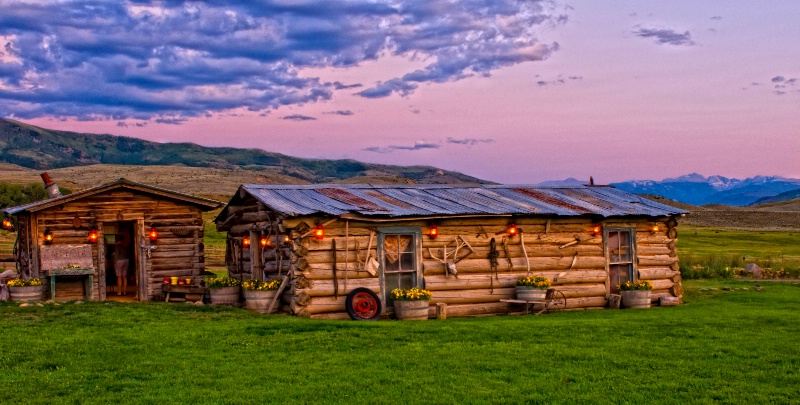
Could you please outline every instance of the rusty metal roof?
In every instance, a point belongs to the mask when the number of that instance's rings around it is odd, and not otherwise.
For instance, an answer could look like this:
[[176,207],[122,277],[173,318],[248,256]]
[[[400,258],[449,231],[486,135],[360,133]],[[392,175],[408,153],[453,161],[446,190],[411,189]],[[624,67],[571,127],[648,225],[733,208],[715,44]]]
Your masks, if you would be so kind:
[[664,216],[689,213],[683,210],[653,201],[609,186],[553,186],[513,185],[380,185],[358,184],[272,185],[246,184],[240,188],[273,210],[285,216],[299,216],[325,214],[336,216],[351,214],[374,217],[442,216],[469,215],[522,215],[565,216],[596,215],[604,217],[621,216]]

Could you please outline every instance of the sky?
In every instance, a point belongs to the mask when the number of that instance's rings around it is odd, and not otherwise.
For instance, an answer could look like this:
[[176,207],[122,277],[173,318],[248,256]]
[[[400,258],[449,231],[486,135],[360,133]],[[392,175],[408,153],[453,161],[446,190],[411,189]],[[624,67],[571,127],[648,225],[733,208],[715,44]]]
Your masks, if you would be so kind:
[[675,177],[693,172],[742,178],[765,174],[800,178],[800,25],[800,1],[674,1],[376,0],[366,1],[313,0],[184,2],[180,1],[0,1],[0,116],[54,129],[123,135],[161,142],[191,142],[203,145],[257,148],[305,158],[350,159],[385,164],[434,166],[501,183],[520,184],[593,176],[596,183]]

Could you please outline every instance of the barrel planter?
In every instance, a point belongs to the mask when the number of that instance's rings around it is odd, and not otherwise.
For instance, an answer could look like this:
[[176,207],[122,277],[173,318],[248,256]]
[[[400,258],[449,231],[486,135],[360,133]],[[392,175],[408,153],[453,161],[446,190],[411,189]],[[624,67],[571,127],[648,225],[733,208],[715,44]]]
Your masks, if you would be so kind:
[[416,300],[414,301],[394,301],[394,306],[395,314],[398,320],[428,320],[429,300]]
[[277,290],[259,291],[243,290],[245,301],[245,305],[246,309],[259,313],[276,313],[280,303],[276,302],[271,312],[268,312],[269,307],[277,293]]
[[622,298],[622,302],[621,304],[622,308],[650,308],[651,304],[651,290],[631,290],[629,291],[619,291]]
[[516,286],[516,295],[518,300],[531,301],[541,301],[545,299],[546,293],[546,289],[535,288],[524,286]]
[[241,286],[235,286],[229,287],[213,288],[209,289],[209,293],[212,304],[217,305],[227,305],[232,306],[236,305],[239,301],[241,292]]
[[46,290],[44,284],[39,286],[26,286],[16,287],[8,286],[11,301],[26,302],[37,302],[42,301],[44,291]]

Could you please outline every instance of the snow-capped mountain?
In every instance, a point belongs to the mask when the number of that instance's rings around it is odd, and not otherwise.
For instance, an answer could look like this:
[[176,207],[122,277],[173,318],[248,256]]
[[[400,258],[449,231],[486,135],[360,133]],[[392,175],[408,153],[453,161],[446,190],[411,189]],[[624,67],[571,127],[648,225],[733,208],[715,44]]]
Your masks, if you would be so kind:
[[705,177],[697,173],[693,173],[675,178],[668,178],[661,181],[647,180],[635,180],[610,184],[623,190],[639,194],[651,194],[658,195],[678,201],[694,205],[721,204],[743,206],[751,204],[761,199],[775,196],[782,193],[800,189],[800,179],[795,179],[776,176],[758,176],[742,180],[716,175]]

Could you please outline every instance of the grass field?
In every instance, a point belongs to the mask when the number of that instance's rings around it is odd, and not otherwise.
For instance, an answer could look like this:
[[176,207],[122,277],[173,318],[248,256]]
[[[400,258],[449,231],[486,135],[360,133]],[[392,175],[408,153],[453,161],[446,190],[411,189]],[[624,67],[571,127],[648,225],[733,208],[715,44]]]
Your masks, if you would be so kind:
[[755,263],[762,267],[776,271],[783,269],[788,277],[800,278],[800,232],[774,231],[747,231],[713,228],[680,226],[678,248],[683,278],[699,278],[732,277],[736,269],[741,269],[749,263]]
[[222,403],[313,402],[338,403],[713,403],[792,403],[800,399],[800,347],[795,340],[800,333],[800,284],[766,283],[763,293],[749,289],[753,283],[731,282],[732,291],[715,290],[699,291],[700,287],[722,287],[722,282],[686,282],[686,305],[667,308],[564,312],[541,316],[493,317],[420,322],[379,321],[375,322],[317,321],[277,315],[259,315],[238,309],[157,303],[131,304],[103,303],[20,308],[10,304],[0,304],[0,381],[4,381],[1,403]]

